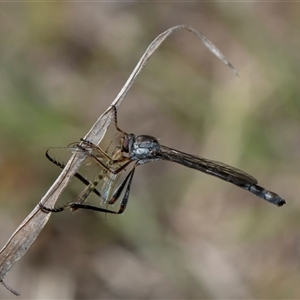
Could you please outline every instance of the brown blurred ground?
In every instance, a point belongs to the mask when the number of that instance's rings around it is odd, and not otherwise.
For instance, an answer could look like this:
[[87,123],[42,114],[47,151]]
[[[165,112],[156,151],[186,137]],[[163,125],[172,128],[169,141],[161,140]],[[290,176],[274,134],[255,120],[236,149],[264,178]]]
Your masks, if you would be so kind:
[[[135,174],[128,210],[121,216],[106,216],[90,212],[64,213],[53,215],[44,230],[22,260],[15,265],[5,281],[22,292],[21,299],[89,299],[93,298],[184,299],[235,299],[239,298],[298,299],[300,295],[299,173],[300,147],[299,129],[300,125],[300,38],[299,3],[73,3],[0,3],[0,242],[2,246],[47,190],[60,171],[45,159],[43,147],[64,146],[81,138],[115,97],[149,43],[161,32],[174,25],[187,23],[200,30],[222,51],[238,70],[241,77],[237,78],[194,37],[186,32],[178,32],[166,41],[147,66],[119,110],[119,125],[126,131],[159,137],[162,144],[236,166],[257,177],[260,184],[278,193],[289,201],[285,207],[277,208],[231,185],[186,168],[168,163],[154,163],[140,167]],[[82,186],[74,180],[60,201],[67,202],[74,198]],[[1,287],[0,298],[16,298]]]

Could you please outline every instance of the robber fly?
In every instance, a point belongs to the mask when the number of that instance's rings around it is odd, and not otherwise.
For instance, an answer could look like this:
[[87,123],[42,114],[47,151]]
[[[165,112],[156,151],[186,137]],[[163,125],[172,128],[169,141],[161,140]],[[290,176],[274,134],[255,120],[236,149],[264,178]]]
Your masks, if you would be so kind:
[[[146,163],[163,160],[177,163],[213,176],[233,184],[279,207],[287,203],[279,195],[258,185],[258,181],[252,176],[243,171],[223,163],[207,159],[189,154],[161,145],[156,138],[148,135],[140,135],[128,134],[120,129],[117,124],[117,111],[113,105],[114,115],[114,120],[115,126],[121,137],[119,146],[115,148],[111,157],[99,147],[86,140],[81,139],[81,142],[75,145],[77,151],[84,151],[95,161],[101,166],[102,170],[93,182],[90,182],[78,173],[74,175],[87,186],[76,201],[71,202],[59,207],[49,208],[40,203],[40,208],[45,212],[60,212],[67,208],[72,210],[85,209],[114,214],[122,214],[126,208],[128,202],[132,180],[137,167]],[[90,205],[84,203],[88,196],[93,192],[102,199],[102,203],[113,204],[119,199],[124,190],[124,194],[120,204],[119,210],[115,211],[96,206]],[[114,185],[118,179],[121,172],[125,170],[131,163],[135,163],[125,178],[113,192]],[[63,168],[65,166],[52,158],[51,158],[47,150],[46,155],[50,161]],[[97,185],[103,181],[101,192],[96,189]]]

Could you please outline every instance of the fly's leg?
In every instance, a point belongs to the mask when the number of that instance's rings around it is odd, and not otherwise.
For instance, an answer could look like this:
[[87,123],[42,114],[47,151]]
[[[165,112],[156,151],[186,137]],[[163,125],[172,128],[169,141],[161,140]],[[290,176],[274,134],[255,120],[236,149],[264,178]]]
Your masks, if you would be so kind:
[[[64,164],[52,158],[49,154],[49,149],[48,149],[45,154],[48,160],[50,161],[57,166],[63,169],[65,166]],[[78,179],[84,184],[87,186],[91,184],[91,182],[86,179],[80,174],[77,172],[73,175]],[[93,191],[97,196],[101,198],[101,196],[100,192],[96,189],[93,190]]]
[[127,135],[127,133],[122,130],[118,127],[117,116],[117,109],[115,105],[113,105],[111,106],[114,114],[114,123],[116,130],[124,135]]
[[84,209],[113,214],[121,214],[125,211],[128,201],[129,198],[131,185],[136,166],[138,165],[138,162],[128,174],[124,180],[116,190],[113,195],[111,200],[107,203],[112,204],[116,202],[120,196],[126,185],[127,183],[127,186],[118,211],[114,211],[95,206],[91,205],[83,204],[84,200],[83,202],[80,198],[78,202],[70,202],[60,207],[54,208],[48,208],[44,206],[41,203],[40,206],[41,210],[47,213],[52,212],[60,212],[66,209],[66,208],[70,208],[73,211],[80,209]]
[[[91,182],[84,178],[81,174],[75,172],[74,176],[80,180],[80,181],[86,185],[86,187],[82,193],[80,195],[77,201],[75,202],[82,203],[86,201],[86,200],[92,192],[96,194],[98,197],[102,199],[101,193],[96,189],[96,187],[101,180],[103,179],[103,175],[102,173],[98,175],[97,179],[92,182]],[[69,207],[70,202],[62,206],[51,208],[49,208],[43,205],[44,204],[39,204],[42,211],[47,212],[59,212]],[[48,151],[49,149],[46,152],[46,156],[48,160],[49,160],[53,163],[61,168],[64,168],[65,166],[64,164],[54,159],[49,155]],[[104,173],[107,170],[103,170]],[[71,209],[74,210],[76,209]]]
[[81,193],[76,202],[69,202],[61,206],[50,208],[40,203],[39,204],[40,208],[42,211],[47,213],[52,212],[60,212],[66,209],[66,208],[70,208],[72,212],[73,211],[77,210],[77,208],[71,206],[72,203],[77,203],[83,205],[83,204],[92,192],[97,193],[94,191],[96,191],[100,194],[96,189],[96,187],[101,180],[102,180],[103,176],[101,173],[94,181],[88,184],[82,193]]
[[[83,147],[78,145],[79,149],[87,152],[89,156],[90,156],[98,163],[102,166],[104,170],[99,174],[97,178],[94,182],[90,182],[77,172],[73,175],[86,185],[86,187],[79,197],[79,199],[75,202],[69,202],[62,206],[50,208],[42,204],[39,204],[42,211],[47,213],[52,212],[60,212],[64,210],[69,207],[73,211],[77,209],[75,206],[73,207],[70,206],[71,203],[75,203],[83,205],[82,203],[86,201],[86,200],[92,192],[102,199],[103,198],[100,192],[95,188],[98,184],[104,177],[103,173],[112,172],[110,173],[117,174],[123,170],[132,162],[126,158],[128,161],[123,165],[116,170],[112,169],[108,167],[103,163],[92,153],[87,150]],[[48,160],[49,160],[53,163],[61,168],[66,167],[62,163],[52,158],[49,154],[48,149],[46,152],[46,156]],[[128,175],[120,186],[123,189],[129,177]],[[122,191],[118,188],[114,194],[113,200],[117,191],[119,191],[118,199]],[[131,183],[132,177],[130,181]]]

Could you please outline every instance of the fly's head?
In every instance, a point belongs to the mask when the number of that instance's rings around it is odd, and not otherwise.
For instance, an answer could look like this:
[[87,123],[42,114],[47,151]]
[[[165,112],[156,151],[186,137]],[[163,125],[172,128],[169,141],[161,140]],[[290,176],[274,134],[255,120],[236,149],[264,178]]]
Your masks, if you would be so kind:
[[156,153],[161,151],[160,150],[160,145],[157,139],[151,136],[146,135],[142,135],[135,137],[135,135],[133,134],[129,134],[124,137],[123,146],[123,151],[128,154],[131,160],[140,160],[154,158]]

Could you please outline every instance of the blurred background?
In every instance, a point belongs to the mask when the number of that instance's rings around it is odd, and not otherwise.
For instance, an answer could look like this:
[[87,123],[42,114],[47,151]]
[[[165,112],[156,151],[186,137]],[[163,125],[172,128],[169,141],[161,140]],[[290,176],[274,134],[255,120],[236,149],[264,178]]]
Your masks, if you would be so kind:
[[[123,131],[156,136],[162,144],[176,149],[229,164],[246,171],[258,179],[259,184],[281,195],[288,203],[283,208],[278,208],[233,185],[176,164],[157,162],[139,167],[134,178],[128,207],[124,215],[118,216],[85,211],[54,214],[35,242],[6,278],[6,282],[22,293],[19,299],[131,299],[198,299],[245,298],[300,299],[300,207],[299,203],[300,117],[300,38],[300,4],[282,1],[270,3],[207,2],[197,3],[119,3],[0,3],[0,247],[4,245],[14,231],[35,206],[59,174],[61,170],[46,160],[43,148],[65,146],[82,138],[116,96],[148,45],[158,34],[175,25],[189,24],[204,33],[226,56],[239,72],[239,79],[226,66],[206,49],[198,39],[186,31],[180,31],[169,37],[149,62],[119,109],[118,122]],[[73,200],[84,187],[74,179],[61,198],[60,203]],[[17,298],[0,286],[0,298]],[[55,153],[54,158],[67,162]],[[95,196],[90,199],[97,203]]]

